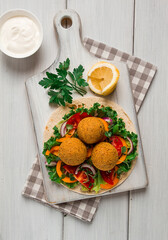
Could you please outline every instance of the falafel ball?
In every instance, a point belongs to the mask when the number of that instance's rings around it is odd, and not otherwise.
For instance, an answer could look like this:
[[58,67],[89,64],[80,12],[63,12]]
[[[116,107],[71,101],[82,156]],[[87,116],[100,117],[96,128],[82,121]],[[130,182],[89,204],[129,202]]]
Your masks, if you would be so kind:
[[107,142],[102,142],[98,144],[93,148],[93,149],[92,153],[91,158],[92,161],[94,166],[100,170],[105,171],[111,170],[116,164],[118,160],[118,153],[115,147],[111,144]]
[[86,158],[87,154],[87,149],[83,142],[76,138],[67,138],[60,146],[58,155],[61,160],[66,164],[68,165],[75,166],[80,164],[84,162]]
[[105,133],[105,129],[103,123],[98,118],[94,117],[89,117],[82,119],[79,123],[77,129],[78,137],[84,142],[88,144],[92,144],[100,141],[103,137]]

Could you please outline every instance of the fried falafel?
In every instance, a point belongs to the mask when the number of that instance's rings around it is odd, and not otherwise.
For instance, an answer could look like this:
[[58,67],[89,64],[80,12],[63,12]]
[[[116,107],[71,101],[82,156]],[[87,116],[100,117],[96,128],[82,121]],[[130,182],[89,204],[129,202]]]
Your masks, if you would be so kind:
[[87,149],[83,142],[76,138],[67,138],[60,146],[58,155],[61,160],[66,164],[71,166],[75,166],[80,164],[84,162],[86,158],[87,154]]
[[118,153],[114,146],[111,144],[107,142],[102,142],[98,144],[97,144],[93,149],[91,157],[92,162],[94,166],[100,170],[105,171],[111,170],[116,164],[118,160]]
[[105,132],[105,129],[103,124],[101,120],[95,117],[88,117],[83,119],[79,122],[77,130],[78,136],[82,141],[88,144],[93,144],[100,141],[104,136]]

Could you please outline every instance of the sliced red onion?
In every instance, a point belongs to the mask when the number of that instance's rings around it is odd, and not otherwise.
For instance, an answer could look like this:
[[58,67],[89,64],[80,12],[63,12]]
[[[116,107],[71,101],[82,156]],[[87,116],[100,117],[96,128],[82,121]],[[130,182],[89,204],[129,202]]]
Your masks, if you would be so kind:
[[60,131],[61,137],[64,137],[66,133],[67,129],[66,131],[66,127],[67,121],[65,122],[61,125]]
[[96,172],[93,166],[90,165],[86,163],[83,164],[77,167],[76,171],[75,172],[76,175],[80,169],[83,168],[87,168],[91,170],[94,176],[96,173]]
[[113,120],[112,119],[108,117],[103,117],[105,118],[101,118],[103,119],[108,123],[111,125],[113,124]]
[[132,141],[128,136],[127,139],[130,143],[130,145],[131,145],[129,150],[127,154],[128,155],[132,152],[134,148],[133,145]]
[[56,166],[57,163],[55,162],[51,162],[49,165],[46,161],[45,164],[47,166]]

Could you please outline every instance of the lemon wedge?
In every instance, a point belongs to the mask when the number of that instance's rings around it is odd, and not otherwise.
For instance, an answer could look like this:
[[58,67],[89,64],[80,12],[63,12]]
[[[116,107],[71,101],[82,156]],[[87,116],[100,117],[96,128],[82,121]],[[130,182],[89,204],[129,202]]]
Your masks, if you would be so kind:
[[104,96],[108,95],[113,92],[117,85],[117,84],[119,77],[119,71],[116,67],[116,66],[108,62],[102,61],[93,65],[89,71],[87,75],[87,81],[91,90],[96,93]]

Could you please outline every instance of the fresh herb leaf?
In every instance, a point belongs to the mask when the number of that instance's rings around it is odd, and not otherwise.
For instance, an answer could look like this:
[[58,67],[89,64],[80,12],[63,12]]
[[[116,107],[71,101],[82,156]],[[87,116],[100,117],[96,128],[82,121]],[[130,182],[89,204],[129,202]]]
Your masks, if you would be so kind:
[[65,106],[65,103],[64,98],[61,93],[62,92],[56,92],[52,90],[51,89],[48,93],[48,94],[50,97],[49,103],[56,103],[56,104]]
[[134,150],[135,151],[136,151],[138,142],[138,135],[133,132],[129,133],[131,132],[128,132],[128,136],[131,140],[133,144]]
[[102,106],[98,103],[94,103],[93,107],[91,107],[88,111],[88,113],[92,115],[93,116],[100,117],[100,118],[104,117],[108,117],[112,119],[114,124],[117,120],[117,112],[110,107],[106,107]]
[[53,181],[60,184],[62,182],[61,179],[58,175],[56,171],[56,168],[54,167],[48,167],[50,166],[47,167],[49,176],[51,180],[52,181]]
[[105,134],[106,137],[110,138],[112,135],[112,131],[106,131]]
[[49,156],[47,156],[45,155],[48,165],[49,164],[52,162],[57,162],[61,159],[57,156],[55,156],[55,155],[50,153]]
[[69,132],[73,127],[73,125],[67,124],[66,125],[66,128]]
[[74,181],[75,179],[74,175],[71,173],[69,175],[71,181]]
[[82,114],[84,112],[88,113],[88,109],[84,107],[84,104],[81,105],[83,106],[76,109],[76,113],[78,113]]
[[54,134],[56,138],[60,138],[61,136],[61,135],[57,126],[54,126],[53,131],[54,129],[54,133],[52,134]]
[[59,68],[59,69],[64,70],[68,70],[68,69],[70,65],[70,60],[68,57],[62,64],[60,61]]
[[[82,65],[80,65],[76,68],[73,69],[73,72],[68,71],[70,65],[70,61],[68,57],[63,63],[60,62],[59,66],[60,67],[56,69],[56,74],[52,73],[46,72],[47,78],[45,76],[39,83],[40,85],[46,89],[48,88],[48,94],[50,97],[49,103],[54,103],[60,105],[65,106],[66,102],[71,103],[72,103],[73,98],[72,97],[72,92],[75,91],[81,95],[82,96],[86,94],[86,90],[82,88],[88,86],[88,83],[83,79],[83,75],[84,69]],[[71,81],[68,80],[68,76],[70,77]]]
[[[78,68],[74,68],[73,73],[73,77],[74,83],[75,81],[78,85],[83,87],[88,86],[88,83],[82,78],[84,70],[83,66],[81,65],[79,65]],[[72,78],[72,75],[71,76]]]
[[65,178],[66,176],[67,175],[63,173],[60,178],[61,180]]
[[[53,79],[49,78],[51,79],[47,78],[42,78],[44,79],[40,81],[39,84],[45,88],[46,88],[50,87],[54,84]],[[46,72],[46,74],[47,74],[47,73]]]
[[76,113],[76,111],[72,108],[69,113],[64,115],[63,119],[66,120],[70,118],[70,117]]
[[132,161],[137,157],[138,153],[135,151],[133,152],[129,155],[127,155],[126,160],[121,163],[122,164],[117,165],[118,168],[117,173],[117,177],[120,178],[120,176],[122,173],[126,173],[127,172],[131,169]]
[[50,149],[55,146],[59,146],[60,144],[60,142],[57,142],[56,139],[59,138],[60,138],[60,134],[57,127],[56,126],[52,129],[54,129],[54,133],[56,137],[51,137],[48,141],[44,143],[43,152],[42,152],[43,154],[46,158],[48,164],[49,164],[53,161],[57,161],[60,160],[58,157],[50,153],[49,155],[46,155],[46,151],[48,150],[52,150]]
[[121,152],[123,155],[126,151],[126,147],[124,146],[122,147],[121,148]]
[[43,153],[44,152],[46,152],[46,150],[50,150],[53,146],[60,145],[60,143],[56,141],[56,137],[51,137],[48,141],[44,143]]
[[92,107],[88,110],[88,114],[93,115],[91,116],[95,116],[97,113],[98,108],[99,110],[100,104],[98,103],[94,103],[93,107]]

